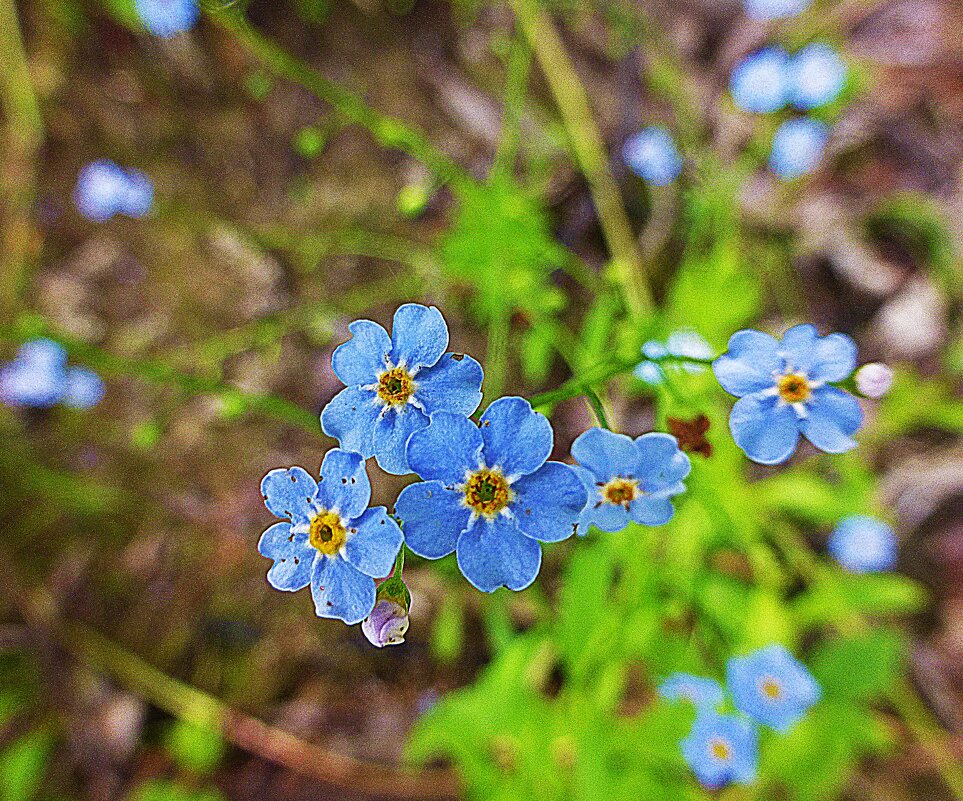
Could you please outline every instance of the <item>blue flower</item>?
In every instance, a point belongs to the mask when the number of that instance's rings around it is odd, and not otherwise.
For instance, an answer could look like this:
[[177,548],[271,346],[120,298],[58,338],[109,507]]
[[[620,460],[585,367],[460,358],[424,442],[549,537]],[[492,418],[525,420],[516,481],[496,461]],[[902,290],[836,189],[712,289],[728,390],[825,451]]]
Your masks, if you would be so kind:
[[767,113],[776,111],[786,106],[788,90],[787,71],[789,63],[788,55],[782,47],[768,47],[750,54],[742,59],[733,70],[730,77],[730,89],[735,105],[746,112]]
[[200,17],[200,6],[198,0],[135,0],[135,9],[138,16],[149,32],[160,37],[170,38],[193,27]]
[[662,525],[670,520],[674,512],[670,498],[685,491],[683,481],[691,470],[689,458],[679,449],[676,438],[666,433],[647,433],[635,439],[600,428],[591,428],[584,432],[572,443],[572,454],[578,463],[575,468],[588,494],[588,501],[578,520],[578,534],[586,534],[590,524],[605,532],[621,531],[630,521],[651,526]]
[[831,102],[839,96],[846,82],[847,76],[847,66],[834,49],[825,43],[814,43],[807,46],[794,55],[788,67],[789,96],[793,105],[800,110],[810,110]]
[[105,222],[118,213],[133,217],[141,217],[148,213],[153,201],[153,184],[143,172],[136,170],[125,170],[111,160],[98,160],[87,165],[79,172],[74,192],[75,205],[82,215],[95,222]]
[[681,329],[672,333],[664,344],[657,340],[649,340],[643,344],[641,351],[646,358],[636,366],[633,373],[639,380],[652,385],[663,384],[666,378],[665,368],[681,369],[693,373],[703,372],[706,368],[701,365],[690,362],[677,363],[670,361],[666,363],[659,362],[667,357],[674,356],[683,359],[708,359],[712,357],[712,351],[708,342],[693,329]]
[[325,433],[339,440],[341,447],[361,453],[366,458],[375,456],[380,467],[389,473],[400,474],[410,472],[406,452],[407,442],[413,433],[428,426],[430,414],[444,410],[463,415],[471,415],[481,402],[482,367],[473,359],[465,355],[445,352],[448,345],[448,329],[438,308],[406,303],[395,312],[391,337],[379,324],[366,320],[355,321],[348,327],[353,338],[338,347],[332,357],[333,371],[347,387],[331,400],[321,413],[321,425]]
[[408,445],[408,462],[424,481],[407,486],[399,495],[395,509],[403,523],[405,540],[410,549],[424,558],[437,559],[456,551],[458,566],[468,581],[478,589],[489,593],[502,586],[521,591],[533,582],[541,566],[541,542],[557,542],[570,536],[586,501],[586,492],[572,467],[547,460],[553,446],[553,430],[546,417],[533,411],[528,401],[518,397],[502,397],[490,405],[477,425],[463,415],[443,411],[432,414],[429,426],[413,434]]
[[774,135],[769,160],[770,169],[780,178],[786,180],[795,178],[815,170],[821,161],[830,133],[829,125],[817,120],[804,118],[788,120],[781,124]]
[[259,553],[275,561],[267,575],[268,582],[278,590],[296,591],[310,585],[318,617],[341,619],[350,625],[361,622],[371,613],[376,599],[375,579],[389,575],[402,542],[401,530],[383,507],[367,508],[370,498],[370,484],[360,454],[333,448],[323,458],[318,483],[301,467],[271,470],[262,480],[261,491],[266,507],[284,522],[274,524],[263,533],[258,545]]
[[747,15],[755,19],[766,20],[795,16],[804,11],[811,5],[812,0],[744,0],[744,5]]
[[664,186],[670,184],[677,179],[682,170],[683,160],[677,149],[672,135],[666,128],[659,126],[650,126],[630,137],[623,146],[623,160],[632,172],[655,186]]
[[67,353],[60,344],[48,339],[38,339],[22,344],[15,359],[0,368],[0,400],[7,405],[40,408],[47,408],[59,403],[76,408],[86,409],[95,405],[102,399],[104,392],[103,381],[95,374],[87,369],[67,366]]
[[774,644],[760,649],[744,657],[734,657],[728,661],[726,669],[727,683],[735,705],[742,712],[758,722],[781,732],[786,731],[821,697],[821,688],[805,666],[800,662],[782,645]]
[[828,551],[843,567],[852,572],[861,573],[890,570],[895,566],[897,558],[897,539],[894,531],[889,525],[881,520],[866,515],[854,515],[843,519],[829,536]]
[[730,783],[748,784],[755,780],[758,763],[758,732],[750,722],[734,715],[721,715],[710,711],[698,714],[689,735],[681,743],[683,756],[701,784],[710,789],[720,788]]
[[830,383],[842,381],[852,373],[856,362],[856,345],[850,337],[838,333],[820,337],[813,325],[798,325],[787,331],[781,341],[756,330],[740,330],[729,340],[728,351],[713,362],[715,375],[725,390],[739,398],[730,414],[730,429],[737,444],[751,460],[764,464],[777,464],[785,461],[795,452],[800,433],[819,449],[833,454],[848,451],[856,445],[852,437],[862,423],[862,412],[857,399]]
[[671,675],[658,686],[658,694],[665,699],[672,701],[685,701],[691,703],[701,711],[708,711],[716,709],[723,702],[724,694],[722,688],[717,682],[711,679],[686,673],[677,672]]

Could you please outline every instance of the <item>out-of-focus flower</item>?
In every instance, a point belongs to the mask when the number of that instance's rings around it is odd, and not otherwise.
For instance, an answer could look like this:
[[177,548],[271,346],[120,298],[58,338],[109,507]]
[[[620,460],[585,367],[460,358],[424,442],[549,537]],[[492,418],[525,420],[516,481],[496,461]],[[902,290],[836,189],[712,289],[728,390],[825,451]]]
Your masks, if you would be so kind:
[[785,731],[798,721],[821,696],[821,688],[805,666],[800,662],[782,645],[774,644],[760,649],[746,656],[731,658],[726,665],[727,683],[736,707],[751,718],[780,732]]
[[789,58],[783,47],[768,47],[748,55],[737,64],[730,75],[730,91],[736,105],[742,110],[757,113],[767,113],[777,111],[786,105],[789,91],[788,74]]
[[821,121],[806,118],[790,119],[781,124],[774,135],[769,161],[770,169],[780,178],[786,180],[798,177],[816,169],[820,163],[830,134],[830,127]]
[[818,448],[830,453],[846,452],[857,445],[852,436],[862,424],[862,411],[856,398],[831,384],[846,379],[855,367],[857,351],[854,341],[847,335],[836,333],[820,337],[814,326],[806,324],[790,328],[780,340],[756,330],[740,330],[729,340],[728,351],[713,362],[714,373],[724,389],[739,398],[730,414],[730,428],[737,445],[754,461],[763,464],[777,464],[785,461],[795,452],[800,433]]
[[878,399],[886,395],[892,387],[894,376],[893,370],[886,364],[873,362],[866,364],[857,369],[854,378],[858,391],[867,398]]
[[797,15],[807,9],[811,4],[813,0],[744,0],[744,5],[747,15],[755,19],[766,20],[783,18]]
[[623,147],[623,160],[632,172],[654,186],[665,186],[675,181],[680,174],[683,166],[683,160],[678,151],[670,131],[662,126],[650,126],[628,138]]
[[696,363],[688,362],[677,363],[671,360],[665,361],[666,357],[673,356],[681,360],[690,359],[710,359],[712,355],[711,345],[700,335],[691,329],[681,329],[672,333],[665,344],[655,339],[645,342],[640,351],[645,358],[634,370],[634,375],[645,383],[656,385],[664,383],[666,377],[664,369],[680,369],[693,373],[703,372],[707,367]]
[[731,783],[748,784],[755,780],[758,763],[758,731],[748,720],[732,715],[722,715],[709,711],[698,715],[689,734],[681,743],[683,756],[701,784],[710,789],[716,789]]
[[835,50],[827,44],[818,42],[807,46],[794,55],[788,65],[788,90],[790,102],[799,110],[808,110],[820,107],[835,100],[841,92],[847,80],[848,70],[846,64]]
[[68,406],[79,409],[88,409],[98,404],[103,398],[105,391],[102,379],[95,372],[82,368],[70,368],[66,374],[66,381],[64,389],[63,403]]
[[148,176],[139,170],[126,170],[110,160],[97,160],[86,165],[79,173],[74,191],[74,202],[79,212],[85,217],[96,222],[105,222],[117,213],[132,217],[141,217],[148,213],[153,203],[153,185]]
[[147,30],[154,35],[164,38],[171,38],[182,32],[189,30],[198,22],[201,10],[198,0],[135,0],[134,6],[137,14]]
[[46,408],[61,402],[68,406],[84,409],[94,406],[102,399],[104,392],[103,382],[95,373],[83,368],[67,366],[67,353],[60,344],[48,339],[36,339],[22,345],[15,359],[0,367],[0,401],[11,406]]
[[852,572],[861,573],[891,570],[896,565],[898,544],[895,532],[887,523],[879,519],[863,515],[855,515],[843,519],[830,535],[828,542],[828,551],[844,568]]
[[674,673],[659,685],[658,692],[661,697],[671,701],[685,701],[691,703],[701,711],[709,711],[714,710],[722,703],[724,695],[721,686],[715,680],[686,673]]
[[664,383],[665,376],[660,365],[654,362],[648,361],[643,361],[635,367],[633,373],[635,377],[644,382],[653,385],[658,385]]

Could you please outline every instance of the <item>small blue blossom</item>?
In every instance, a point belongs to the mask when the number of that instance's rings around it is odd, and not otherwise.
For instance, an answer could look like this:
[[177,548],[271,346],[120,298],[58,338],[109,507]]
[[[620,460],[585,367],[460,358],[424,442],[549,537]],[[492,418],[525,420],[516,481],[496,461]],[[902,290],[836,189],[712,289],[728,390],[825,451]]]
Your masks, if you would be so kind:
[[635,377],[644,382],[651,385],[659,385],[665,382],[665,375],[660,364],[646,360],[637,365],[634,369],[633,373]]
[[104,392],[103,382],[96,374],[84,368],[68,367],[66,350],[58,343],[47,339],[38,339],[22,344],[15,359],[0,367],[0,402],[13,406],[47,408],[59,403],[75,408],[84,409],[94,406],[102,399]]
[[407,455],[410,466],[424,481],[404,487],[398,498],[395,509],[403,524],[405,540],[410,550],[423,557],[435,560],[456,551],[458,567],[469,582],[479,590],[490,593],[501,586],[520,591],[533,583],[541,564],[541,542],[557,542],[571,536],[586,501],[586,492],[572,466],[547,460],[553,446],[552,426],[544,415],[535,412],[523,397],[503,397],[490,404],[477,425],[463,415],[444,411],[432,413],[429,426],[410,436]]
[[769,20],[795,16],[803,12],[811,5],[812,0],[744,0],[744,5],[747,15],[752,18],[760,20]]
[[97,160],[85,166],[79,173],[74,192],[74,202],[79,212],[85,217],[96,222],[105,222],[118,213],[131,217],[141,217],[148,213],[153,203],[153,184],[143,172],[136,170],[126,170],[110,160]]
[[391,337],[378,323],[367,320],[354,321],[349,327],[352,338],[338,347],[332,357],[332,367],[337,376],[347,387],[334,397],[321,413],[321,425],[325,433],[339,440],[341,447],[361,453],[366,459],[374,455],[381,469],[394,474],[410,473],[406,452],[407,442],[413,433],[428,426],[430,414],[443,410],[467,416],[473,413],[481,402],[482,369],[478,362],[466,355],[445,352],[449,339],[447,326],[438,308],[406,303],[395,312]]
[[604,532],[616,532],[626,527],[630,521],[644,525],[655,526],[667,523],[674,514],[671,498],[685,491],[683,481],[692,469],[689,458],[680,450],[676,438],[668,434],[651,432],[634,439],[602,428],[591,428],[584,432],[572,443],[572,454],[577,462],[575,469],[587,492],[587,503],[578,520],[578,534],[585,535],[592,524]]
[[701,711],[715,710],[722,703],[724,696],[722,687],[715,680],[690,674],[678,672],[671,675],[658,686],[658,693],[661,697],[671,701],[685,701],[692,704]]
[[200,16],[200,6],[198,0],[135,0],[135,9],[138,16],[145,27],[150,33],[163,38],[171,38],[180,33],[191,29],[197,22]]
[[807,46],[794,55],[788,67],[789,100],[799,110],[811,110],[831,102],[839,96],[846,82],[848,72],[846,64],[835,50],[827,44],[817,42]]
[[857,446],[852,437],[862,424],[862,411],[856,398],[831,383],[846,380],[856,365],[856,345],[850,337],[837,333],[820,337],[814,326],[806,324],[790,328],[780,340],[756,330],[740,330],[729,339],[728,351],[713,362],[714,373],[724,389],[739,398],[730,415],[730,428],[736,443],[751,460],[763,464],[777,464],[785,461],[795,452],[800,433],[819,449],[831,453],[842,453]]
[[631,171],[649,183],[656,186],[665,186],[675,181],[680,174],[683,166],[683,160],[677,149],[673,138],[668,129],[660,126],[650,126],[630,137],[623,146],[623,160]]
[[716,789],[731,783],[746,784],[753,782],[756,776],[758,763],[758,731],[748,720],[732,715],[722,715],[709,711],[698,714],[689,735],[681,743],[683,756],[701,784],[707,788]]
[[383,507],[368,508],[371,490],[363,459],[359,454],[332,448],[324,457],[317,482],[301,467],[271,470],[262,480],[261,492],[268,510],[285,521],[270,526],[262,535],[258,545],[259,553],[275,561],[266,578],[273,588],[285,591],[296,591],[310,585],[317,616],[340,619],[349,624],[359,623],[372,613],[376,600],[375,578],[383,578],[391,572],[402,541],[400,528]]
[[805,666],[800,662],[782,645],[774,644],[753,652],[746,656],[730,658],[726,668],[727,683],[736,708],[756,721],[781,732],[786,731],[805,714],[808,709],[821,698],[821,688]]
[[781,124],[774,135],[769,160],[770,169],[780,178],[786,180],[792,179],[813,171],[819,166],[830,134],[830,127],[821,121],[805,118],[787,120]]
[[855,515],[843,519],[830,535],[828,543],[829,553],[846,569],[855,573],[862,573],[891,570],[895,565],[897,558],[897,538],[892,528],[882,520],[864,515]]
[[776,111],[784,107],[788,100],[788,72],[789,60],[788,55],[782,47],[768,47],[750,54],[741,60],[732,71],[730,78],[730,90],[736,106],[745,111],[756,113],[768,113]]
[[696,332],[690,329],[681,329],[672,333],[665,343],[655,340],[649,340],[642,346],[641,353],[647,358],[636,366],[633,373],[639,380],[652,385],[663,384],[666,378],[665,368],[681,369],[691,373],[703,372],[706,368],[702,365],[690,362],[679,363],[671,361],[662,363],[658,362],[668,356],[673,356],[682,359],[710,359],[713,354],[711,347],[707,341]]

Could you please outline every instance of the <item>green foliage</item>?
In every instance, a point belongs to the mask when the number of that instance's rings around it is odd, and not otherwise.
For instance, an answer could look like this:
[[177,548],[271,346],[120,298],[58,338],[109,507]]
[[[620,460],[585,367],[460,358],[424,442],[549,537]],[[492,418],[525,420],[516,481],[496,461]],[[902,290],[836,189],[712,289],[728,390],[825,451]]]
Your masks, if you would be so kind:
[[224,796],[215,789],[193,789],[183,787],[173,782],[162,780],[150,780],[140,785],[131,795],[131,801],[224,801]]
[[225,745],[219,733],[181,721],[175,721],[167,730],[164,738],[165,746],[177,763],[186,770],[198,773],[208,773],[216,767],[225,752]]
[[7,746],[0,754],[0,801],[30,801],[36,797],[49,758],[53,749],[54,741],[50,733],[40,728],[28,733]]

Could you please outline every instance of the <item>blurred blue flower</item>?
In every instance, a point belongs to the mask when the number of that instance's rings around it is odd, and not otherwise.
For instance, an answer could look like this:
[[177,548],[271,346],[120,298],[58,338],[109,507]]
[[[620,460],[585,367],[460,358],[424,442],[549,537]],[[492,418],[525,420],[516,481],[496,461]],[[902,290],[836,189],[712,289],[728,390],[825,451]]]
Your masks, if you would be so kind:
[[633,373],[635,377],[644,382],[653,385],[658,385],[664,383],[665,377],[661,366],[655,362],[647,361],[643,361],[635,367]]
[[680,450],[676,439],[669,434],[652,432],[634,439],[602,428],[590,428],[573,441],[572,454],[578,463],[574,467],[587,492],[587,503],[578,520],[578,534],[585,535],[592,524],[605,532],[616,532],[626,527],[630,521],[651,526],[661,525],[669,521],[675,512],[670,499],[686,490],[683,481],[692,469],[689,458]]
[[742,712],[758,722],[781,732],[785,731],[801,718],[810,707],[821,698],[821,688],[805,666],[800,662],[782,645],[774,644],[757,650],[744,657],[734,657],[729,660],[726,667],[727,683],[735,705]]
[[730,90],[736,106],[745,111],[757,113],[767,113],[776,111],[786,106],[789,91],[788,74],[789,58],[783,47],[767,47],[748,55],[739,62],[733,70],[730,77]]
[[623,146],[623,160],[632,172],[654,186],[664,186],[670,184],[678,178],[683,166],[683,160],[677,149],[671,133],[666,128],[659,126],[650,126],[631,136]]
[[367,320],[354,321],[349,327],[352,338],[338,347],[332,357],[332,367],[337,376],[347,387],[334,397],[321,413],[321,425],[325,433],[339,440],[341,447],[361,453],[366,459],[374,455],[380,467],[389,473],[400,474],[410,472],[406,452],[407,441],[413,433],[428,426],[430,414],[443,410],[463,415],[472,415],[481,401],[482,368],[473,358],[461,354],[445,353],[449,338],[447,326],[438,308],[406,303],[395,312],[391,337],[378,323]]
[[102,399],[104,392],[103,382],[96,374],[86,369],[67,366],[67,353],[60,344],[48,339],[37,339],[23,344],[14,360],[0,367],[0,401],[8,405],[41,408],[47,408],[61,402],[75,408],[89,408],[95,405]]
[[891,570],[896,564],[898,542],[894,531],[888,524],[879,519],[863,515],[854,515],[843,519],[829,536],[828,551],[843,567],[852,572],[860,573]]
[[193,27],[200,17],[200,6],[198,0],[135,0],[134,6],[137,14],[141,21],[149,32],[159,37],[170,38]]
[[671,675],[658,686],[658,694],[665,699],[672,701],[685,701],[691,703],[701,711],[710,711],[715,709],[722,703],[724,695],[722,687],[715,680],[686,673],[677,672]]
[[80,409],[87,409],[97,405],[103,398],[105,391],[102,379],[92,371],[82,368],[74,368],[67,369],[66,380],[62,402],[69,407]]
[[670,334],[666,343],[651,339],[642,345],[641,353],[647,358],[636,366],[633,375],[645,383],[656,385],[664,383],[666,376],[664,371],[666,368],[681,369],[693,373],[703,372],[706,368],[701,365],[689,362],[681,364],[670,362],[661,364],[657,361],[669,356],[693,359],[711,359],[713,354],[711,347],[707,341],[695,331],[690,329],[681,329]]
[[816,169],[821,161],[830,133],[830,127],[821,121],[805,118],[786,120],[779,127],[774,136],[769,161],[770,168],[780,179],[790,179],[798,177]]
[[788,66],[789,101],[798,109],[809,110],[822,106],[835,100],[841,92],[846,82],[848,72],[846,64],[835,50],[827,44],[817,42],[807,46],[794,55]]
[[725,390],[738,397],[730,416],[730,428],[737,445],[754,461],[763,464],[777,464],[785,461],[795,452],[800,433],[819,449],[832,453],[846,452],[857,445],[852,436],[862,424],[862,411],[856,398],[831,384],[846,379],[853,371],[856,361],[856,345],[850,337],[838,333],[820,337],[814,326],[806,324],[790,328],[780,340],[756,330],[741,330],[730,338],[727,352],[713,362],[714,373]]
[[795,16],[807,9],[811,4],[813,0],[744,0],[744,5],[747,15],[754,19],[767,20]]
[[750,722],[740,717],[707,711],[699,713],[688,736],[681,743],[683,756],[701,784],[710,789],[720,788],[730,783],[748,784],[755,780],[758,763],[758,732]]
[[429,426],[413,434],[408,443],[408,462],[424,481],[404,487],[396,503],[396,511],[403,522],[405,541],[412,552],[429,559],[438,559],[456,551],[458,567],[469,582],[478,589],[489,593],[502,586],[521,591],[533,582],[541,566],[541,542],[556,542],[571,536],[586,501],[586,492],[572,467],[559,462],[546,461],[553,447],[552,425],[522,397],[503,397],[490,404],[477,425],[463,415],[443,411],[432,414]]
[[340,619],[349,624],[359,623],[372,613],[376,597],[375,578],[383,578],[391,572],[403,539],[400,528],[383,507],[367,508],[370,498],[370,483],[360,454],[333,448],[323,458],[318,483],[301,467],[271,470],[261,481],[261,492],[266,506],[276,516],[286,520],[269,527],[262,535],[257,548],[260,554],[274,560],[266,578],[273,588],[285,591],[296,591],[310,585],[317,616]]
[[143,172],[136,170],[125,170],[111,160],[97,160],[86,165],[79,173],[74,191],[74,202],[79,212],[85,217],[96,222],[105,222],[117,213],[132,217],[139,217],[149,213],[153,200],[153,184]]

